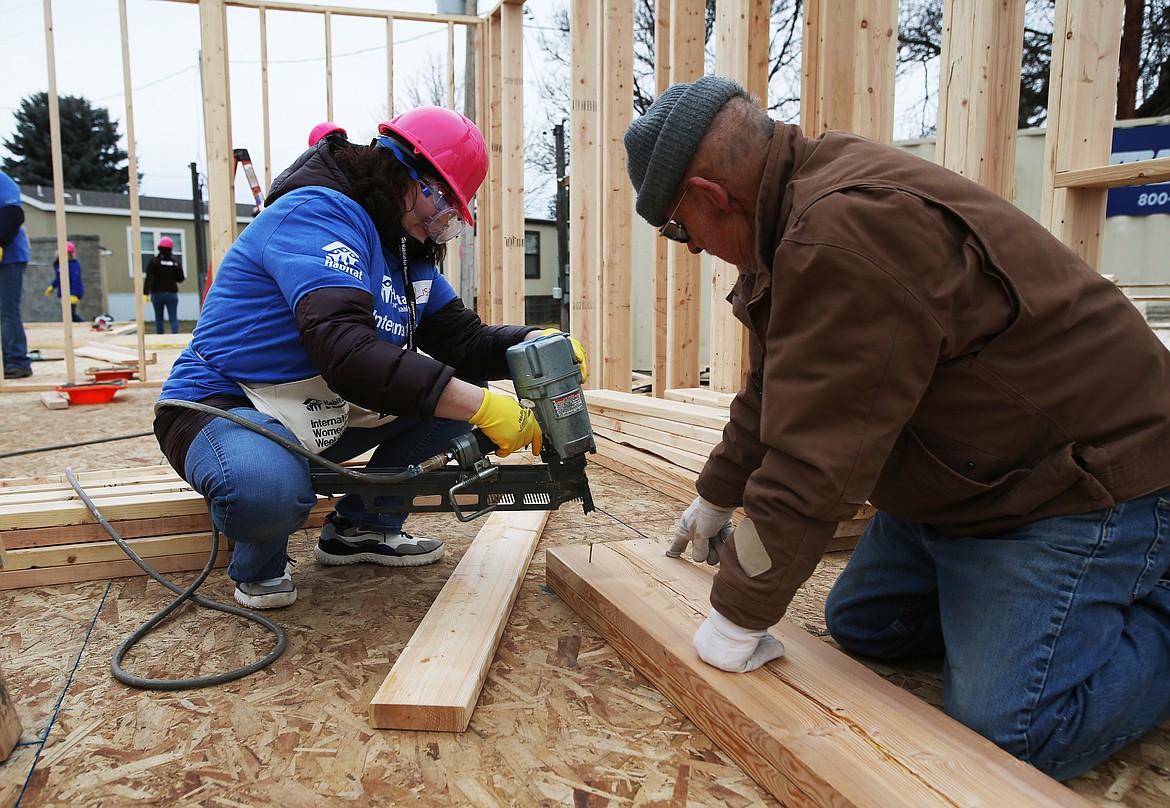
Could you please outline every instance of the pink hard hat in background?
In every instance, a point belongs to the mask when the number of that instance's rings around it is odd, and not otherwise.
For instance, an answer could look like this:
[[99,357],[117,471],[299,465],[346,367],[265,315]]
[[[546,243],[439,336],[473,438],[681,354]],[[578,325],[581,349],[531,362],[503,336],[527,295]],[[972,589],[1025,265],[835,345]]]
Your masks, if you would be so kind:
[[67,242],[66,247],[67,247],[67,251],[71,253],[75,253],[76,251],[75,245],[71,242]]
[[343,136],[347,135],[346,130],[335,123],[329,121],[325,121],[314,126],[309,135],[308,140],[308,145],[313,146],[324,137],[330,134],[339,133]]
[[172,239],[164,236],[158,240],[158,248],[173,248],[174,244]]

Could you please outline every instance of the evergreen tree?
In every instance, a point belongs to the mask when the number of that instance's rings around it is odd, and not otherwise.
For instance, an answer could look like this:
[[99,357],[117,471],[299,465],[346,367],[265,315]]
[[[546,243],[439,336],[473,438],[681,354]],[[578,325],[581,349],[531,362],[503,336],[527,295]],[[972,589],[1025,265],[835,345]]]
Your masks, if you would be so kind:
[[[59,95],[62,161],[65,187],[83,190],[122,192],[128,191],[129,179],[126,152],[119,147],[120,136],[116,122],[112,122],[106,108],[92,106],[86,98]],[[47,92],[40,92],[22,100],[20,108],[15,114],[17,125],[13,138],[3,143],[12,156],[3,158],[3,170],[23,185],[53,185],[53,176]]]

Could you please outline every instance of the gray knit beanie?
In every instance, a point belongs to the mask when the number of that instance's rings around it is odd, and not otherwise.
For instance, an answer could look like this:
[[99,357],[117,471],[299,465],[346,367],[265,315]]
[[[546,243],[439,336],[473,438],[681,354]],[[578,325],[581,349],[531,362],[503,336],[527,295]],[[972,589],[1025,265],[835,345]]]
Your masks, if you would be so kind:
[[669,213],[667,207],[712,120],[726,102],[736,96],[748,97],[747,92],[736,82],[722,77],[706,75],[693,82],[676,84],[668,88],[657,98],[644,115],[631,123],[624,136],[628,172],[637,195],[636,211],[653,226],[660,227],[666,222]]

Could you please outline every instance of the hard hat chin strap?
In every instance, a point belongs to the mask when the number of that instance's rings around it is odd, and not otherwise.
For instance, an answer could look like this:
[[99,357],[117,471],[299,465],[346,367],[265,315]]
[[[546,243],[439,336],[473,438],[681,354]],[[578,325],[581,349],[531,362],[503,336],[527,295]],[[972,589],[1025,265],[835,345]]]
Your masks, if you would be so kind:
[[377,144],[390,150],[398,161],[406,168],[410,176],[417,182],[425,186],[428,184],[422,180],[416,169],[414,162],[406,156],[399,145],[386,135],[382,135],[375,140]]

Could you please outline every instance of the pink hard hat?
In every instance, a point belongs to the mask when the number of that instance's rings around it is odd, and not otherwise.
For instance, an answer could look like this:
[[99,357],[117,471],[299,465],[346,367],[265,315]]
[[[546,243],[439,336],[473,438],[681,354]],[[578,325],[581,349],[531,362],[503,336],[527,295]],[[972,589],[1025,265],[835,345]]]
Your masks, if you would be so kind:
[[457,196],[460,214],[469,224],[475,225],[470,210],[470,201],[482,183],[487,172],[488,160],[484,137],[473,121],[453,110],[435,105],[411,110],[379,125],[379,133],[384,136],[393,132],[412,147],[415,155],[421,155],[435,168]]
[[172,239],[164,236],[158,240],[158,248],[173,248],[174,244]]
[[75,245],[71,242],[67,242],[66,247],[67,247],[67,251],[71,253],[75,253],[76,251]]
[[314,126],[309,135],[308,140],[308,145],[313,146],[324,137],[330,134],[339,133],[343,136],[347,135],[346,130],[331,121],[325,121]]

